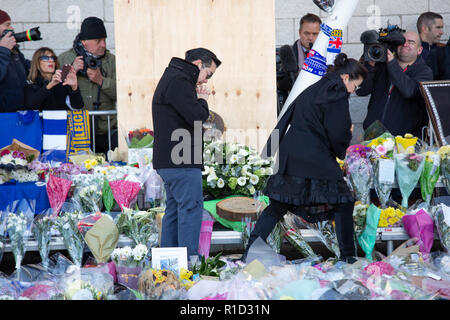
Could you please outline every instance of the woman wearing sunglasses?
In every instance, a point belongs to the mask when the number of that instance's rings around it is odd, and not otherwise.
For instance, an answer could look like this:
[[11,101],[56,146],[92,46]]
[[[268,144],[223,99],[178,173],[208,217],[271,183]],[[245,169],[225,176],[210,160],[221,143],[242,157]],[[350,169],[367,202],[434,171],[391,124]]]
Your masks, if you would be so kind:
[[62,71],[56,56],[52,49],[46,47],[42,47],[35,52],[32,58],[30,72],[28,76],[29,83],[25,88],[25,106],[27,109],[40,110],[56,110],[81,109],[84,105],[80,91],[78,87],[77,77],[74,68],[70,65],[70,70],[64,80],[62,78]]
[[[333,66],[329,66],[326,74],[317,82],[306,89],[298,96],[278,123],[275,129],[279,131],[278,150],[266,149],[270,155],[277,151],[279,155],[278,171],[269,178],[263,192],[270,198],[270,205],[263,210],[251,234],[244,254],[241,259],[245,261],[251,245],[259,236],[265,241],[277,223],[289,211],[312,223],[334,219],[341,260],[351,263],[356,262],[352,213],[355,201],[346,183],[336,158],[343,159],[352,137],[352,123],[349,110],[348,98],[367,76],[367,69],[355,59],[349,59],[342,53],[336,56]],[[271,148],[272,142],[270,137],[265,147]]]

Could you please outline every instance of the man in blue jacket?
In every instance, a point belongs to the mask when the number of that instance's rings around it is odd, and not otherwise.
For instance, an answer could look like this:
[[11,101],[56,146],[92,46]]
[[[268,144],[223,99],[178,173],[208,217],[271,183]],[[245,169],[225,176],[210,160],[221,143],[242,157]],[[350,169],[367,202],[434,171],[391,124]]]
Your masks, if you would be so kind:
[[0,112],[14,112],[22,109],[24,102],[24,89],[26,84],[26,80],[30,67],[30,61],[25,59],[23,55],[19,50],[12,32],[11,19],[5,11],[0,10],[0,37],[5,30],[11,30],[11,32],[7,32],[0,40]]
[[356,95],[363,96],[371,94],[367,115],[363,123],[363,128],[367,129],[374,121],[379,120],[393,136],[410,133],[422,139],[422,128],[428,125],[428,116],[426,110],[425,103],[420,91],[419,83],[423,81],[429,81],[433,80],[433,72],[420,56],[422,49],[421,41],[419,35],[415,32],[406,32],[402,35],[405,37],[405,43],[397,48],[397,57],[395,58],[392,52],[388,50],[387,62],[366,62],[366,66],[370,72],[362,84],[360,89],[356,91]]
[[203,84],[207,83],[221,63],[214,53],[204,48],[196,48],[186,52],[185,59],[173,57],[157,85],[152,102],[152,114],[154,130],[153,165],[165,183],[166,201],[166,208],[162,222],[161,247],[187,247],[187,253],[189,257],[198,255],[198,248],[203,208],[202,174],[203,166],[203,147],[202,124],[209,118],[209,112],[207,100],[210,92]]

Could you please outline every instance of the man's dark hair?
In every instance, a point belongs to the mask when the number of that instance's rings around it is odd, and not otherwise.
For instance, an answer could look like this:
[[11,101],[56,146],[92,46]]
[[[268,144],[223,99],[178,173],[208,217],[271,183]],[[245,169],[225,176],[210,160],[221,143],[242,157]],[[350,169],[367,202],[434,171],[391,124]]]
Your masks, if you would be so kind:
[[199,59],[201,60],[203,65],[207,67],[211,66],[213,60],[218,68],[221,64],[221,61],[217,58],[215,54],[209,50],[204,48],[196,48],[186,51],[185,56],[185,60],[192,62]]
[[425,25],[430,29],[433,24],[435,19],[443,19],[443,18],[440,14],[432,12],[425,12],[420,15],[417,21],[417,29],[419,34],[420,34],[422,25]]
[[308,13],[302,17],[300,21],[299,28],[301,29],[303,24],[306,22],[311,23],[317,23],[321,24],[322,22],[319,16],[316,15],[311,13]]
[[368,72],[367,68],[361,63],[354,59],[350,58],[349,59],[345,53],[340,53],[335,57],[334,64],[329,66],[327,72],[333,72],[339,75],[344,74],[348,74],[350,80],[354,80],[360,78],[366,79]]

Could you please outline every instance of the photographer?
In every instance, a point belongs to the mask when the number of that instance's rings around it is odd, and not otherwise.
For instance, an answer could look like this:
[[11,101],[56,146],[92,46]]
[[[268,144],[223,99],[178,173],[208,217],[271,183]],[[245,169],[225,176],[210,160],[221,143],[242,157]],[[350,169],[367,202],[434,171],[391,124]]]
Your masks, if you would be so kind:
[[414,32],[405,32],[403,35],[405,39],[405,43],[397,47],[397,58],[394,58],[394,54],[389,50],[387,50],[387,62],[364,62],[369,71],[369,75],[356,92],[357,95],[364,96],[372,94],[368,105],[368,112],[363,124],[363,128],[367,129],[374,121],[378,120],[394,135],[403,135],[406,133],[410,133],[418,137],[422,137],[422,128],[428,125],[428,118],[423,98],[420,92],[419,86],[419,82],[433,80],[433,73],[420,56],[422,49],[421,42],[418,34]]
[[25,59],[23,55],[18,48],[13,33],[14,29],[11,25],[11,19],[5,11],[0,10],[0,36],[7,30],[11,30],[11,32],[7,32],[0,40],[0,112],[14,112],[23,109],[24,99],[24,90],[28,73],[30,68],[30,61]]
[[[106,49],[106,30],[103,21],[96,17],[88,17],[82,22],[80,32],[75,39],[73,48],[61,54],[58,58],[61,65],[68,64],[72,64],[77,74],[78,83],[86,109],[91,110],[116,110],[116,77],[115,56]],[[108,127],[107,116],[99,116],[95,118],[95,151],[105,153],[108,151]],[[117,122],[116,117],[111,117],[111,150],[118,146],[117,127]]]

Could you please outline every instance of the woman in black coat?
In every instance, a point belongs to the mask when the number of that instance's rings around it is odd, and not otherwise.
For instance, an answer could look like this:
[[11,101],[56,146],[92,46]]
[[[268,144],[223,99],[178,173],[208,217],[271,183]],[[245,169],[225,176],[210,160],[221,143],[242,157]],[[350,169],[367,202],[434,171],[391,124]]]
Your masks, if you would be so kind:
[[[29,82],[25,88],[25,108],[35,110],[58,110],[79,109],[83,108],[83,100],[78,85],[76,73],[72,66],[64,81],[61,81],[62,70],[59,70],[59,64],[55,53],[50,48],[44,47],[39,49],[34,53],[31,64],[30,72],[28,78]],[[67,103],[69,101],[70,108]]]
[[[259,236],[265,241],[278,221],[289,211],[300,216],[310,223],[327,220],[335,219],[337,236],[342,260],[354,263],[355,249],[353,235],[353,214],[354,198],[343,178],[343,174],[335,157],[343,159],[352,137],[352,124],[350,116],[348,99],[350,94],[356,90],[367,75],[367,70],[363,65],[341,53],[336,58],[334,66],[330,66],[326,75],[320,80],[303,91],[289,107],[274,129],[279,131],[279,152],[278,171],[268,179],[264,192],[270,199],[270,205],[262,212],[250,237],[245,253],[241,259],[245,260],[250,246]],[[325,206],[333,208],[325,212],[313,213],[319,210],[307,210],[312,208]],[[270,138],[266,146],[269,155],[272,142]]]

